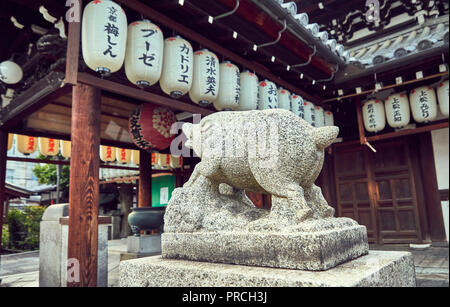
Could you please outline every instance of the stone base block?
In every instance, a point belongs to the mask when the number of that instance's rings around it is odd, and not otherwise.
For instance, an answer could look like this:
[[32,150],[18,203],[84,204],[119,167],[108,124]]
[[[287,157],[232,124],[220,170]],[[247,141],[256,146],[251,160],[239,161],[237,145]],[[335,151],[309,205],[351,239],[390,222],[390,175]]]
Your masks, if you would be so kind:
[[414,287],[416,283],[413,259],[410,252],[395,252],[371,251],[369,254],[326,271],[318,272],[246,266],[200,262],[183,260],[164,259],[160,256],[151,257],[120,262],[119,270],[119,286],[124,287]]
[[150,253],[146,254],[138,253],[121,253],[120,256],[120,261],[132,260],[133,259],[138,259],[146,257],[155,256],[160,255],[160,253]]
[[127,252],[130,253],[151,254],[152,253],[161,253],[161,235],[141,235],[140,237],[132,236],[127,237]]
[[178,233],[162,233],[162,257],[168,259],[180,259],[209,262],[234,264],[317,271],[328,269],[361,256],[367,254],[369,249],[366,230],[364,226],[354,225],[352,226],[329,230],[296,233],[218,232]]

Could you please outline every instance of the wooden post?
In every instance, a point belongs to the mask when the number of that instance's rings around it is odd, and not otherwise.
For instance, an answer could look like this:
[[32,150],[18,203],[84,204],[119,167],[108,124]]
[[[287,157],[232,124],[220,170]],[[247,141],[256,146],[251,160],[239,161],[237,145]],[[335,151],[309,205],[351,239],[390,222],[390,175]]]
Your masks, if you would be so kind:
[[417,148],[419,152],[422,175],[422,179],[429,227],[431,240],[434,242],[445,242],[446,240],[445,227],[443,219],[443,215],[435,166],[435,163],[431,133],[427,132],[418,135],[418,141]]
[[[77,84],[73,89],[71,138],[72,136],[72,152],[70,164],[69,225],[68,258],[72,260],[68,262],[68,278],[67,287],[92,287],[97,286],[98,234],[99,190],[99,171],[100,123],[101,91],[91,86],[81,84]],[[79,279],[69,274],[73,270],[76,275],[74,263],[79,265]],[[68,280],[72,276],[74,280]]]
[[140,161],[139,168],[140,172],[139,177],[138,208],[152,207],[152,170],[151,153],[140,149]]
[[6,192],[5,183],[6,177],[7,151],[8,133],[4,131],[0,130],[0,253],[2,250],[1,241],[2,235],[4,207],[5,202],[6,198]]

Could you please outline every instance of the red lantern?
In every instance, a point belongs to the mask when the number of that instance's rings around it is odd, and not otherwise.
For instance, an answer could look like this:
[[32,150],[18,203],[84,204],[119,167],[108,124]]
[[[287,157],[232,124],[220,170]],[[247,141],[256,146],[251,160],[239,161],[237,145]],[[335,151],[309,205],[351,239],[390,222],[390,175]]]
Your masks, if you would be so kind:
[[176,121],[175,115],[171,109],[150,104],[144,104],[139,106],[131,116],[129,122],[129,130],[131,137],[136,145],[143,150],[148,150],[153,149],[164,150],[168,148],[175,136],[170,134],[171,127]]

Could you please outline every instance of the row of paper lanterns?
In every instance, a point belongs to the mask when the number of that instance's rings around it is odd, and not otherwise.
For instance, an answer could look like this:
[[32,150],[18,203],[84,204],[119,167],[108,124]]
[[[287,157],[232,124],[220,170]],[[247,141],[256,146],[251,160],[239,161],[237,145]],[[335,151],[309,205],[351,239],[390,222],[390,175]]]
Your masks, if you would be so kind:
[[365,102],[363,106],[363,117],[365,129],[369,132],[378,132],[384,129],[386,125],[386,120],[390,127],[395,128],[402,128],[409,124],[411,119],[411,113],[415,122],[420,123],[426,123],[436,120],[438,113],[438,104],[441,114],[445,117],[449,118],[449,80],[440,83],[436,89],[430,86],[423,86],[412,90],[409,94],[409,98],[407,92],[397,93],[389,96],[384,102],[374,99]]
[[[281,108],[290,110],[301,116],[303,108],[303,100],[299,95],[291,94],[282,88],[278,89],[274,83],[267,80],[260,82],[255,74],[249,71],[240,72],[239,67],[228,61],[220,62],[215,54],[205,49],[194,52],[190,43],[179,36],[164,39],[161,29],[156,25],[147,20],[133,22],[127,26],[127,17],[119,5],[108,0],[90,2],[85,8],[82,24],[82,45],[83,57],[89,68],[98,72],[110,74],[119,71],[124,63],[126,75],[130,82],[140,87],[151,86],[158,82],[163,92],[175,98],[188,94],[193,102],[202,106],[213,104],[218,111],[229,110],[258,110]],[[318,114],[319,127],[325,115]],[[310,122],[314,123],[315,114],[311,114]],[[305,112],[306,118],[310,112],[306,107]],[[316,113],[323,113],[319,106]]]
[[[71,156],[71,142],[67,141],[41,137],[36,137],[21,135],[16,135],[17,150],[22,154],[29,155],[38,151],[45,156],[56,156],[60,153],[64,158],[69,159]],[[137,150],[126,149],[102,145],[100,148],[100,157],[101,161],[110,163],[115,162],[123,164],[129,164],[140,165],[140,152]],[[166,168],[181,168],[183,163],[182,157],[176,157],[168,154],[152,153],[152,165],[157,167]],[[13,145],[14,135],[9,133],[8,137],[7,150],[11,149]]]

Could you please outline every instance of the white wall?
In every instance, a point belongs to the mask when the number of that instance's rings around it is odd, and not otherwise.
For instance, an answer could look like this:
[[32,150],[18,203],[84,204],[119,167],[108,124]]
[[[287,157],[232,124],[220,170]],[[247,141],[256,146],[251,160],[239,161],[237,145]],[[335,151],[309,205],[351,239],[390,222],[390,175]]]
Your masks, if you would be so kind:
[[[449,189],[449,128],[432,131],[432,138],[434,155],[436,170],[438,184],[439,190]],[[441,201],[446,233],[448,242],[449,236],[449,202],[447,201],[442,203]]]

